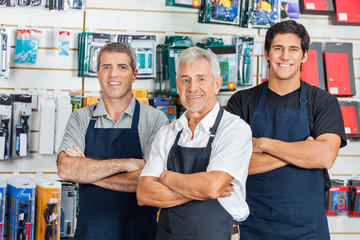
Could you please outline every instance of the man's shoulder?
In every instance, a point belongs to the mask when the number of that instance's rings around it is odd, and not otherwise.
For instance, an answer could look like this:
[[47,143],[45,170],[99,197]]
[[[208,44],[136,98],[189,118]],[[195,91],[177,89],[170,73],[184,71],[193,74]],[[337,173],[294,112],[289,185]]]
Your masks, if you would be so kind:
[[254,98],[258,98],[258,97],[261,93],[261,91],[263,87],[263,83],[261,84],[256,86],[248,87],[250,88],[241,89],[234,94],[233,95],[232,97],[237,98],[245,99]]
[[239,129],[249,129],[250,131],[250,126],[239,116],[234,114],[227,111],[224,111],[223,119],[222,120],[222,124],[221,124],[223,128],[228,128],[232,130],[230,131],[236,131]]
[[72,116],[78,119],[85,120],[87,120],[91,118],[94,108],[97,105],[95,104],[91,105],[89,105],[85,107],[78,109],[73,112],[72,111]]
[[311,85],[305,82],[304,82],[306,86],[307,91],[307,95],[309,96],[311,102],[319,102],[333,101],[337,101],[337,97],[324,90],[316,86]]

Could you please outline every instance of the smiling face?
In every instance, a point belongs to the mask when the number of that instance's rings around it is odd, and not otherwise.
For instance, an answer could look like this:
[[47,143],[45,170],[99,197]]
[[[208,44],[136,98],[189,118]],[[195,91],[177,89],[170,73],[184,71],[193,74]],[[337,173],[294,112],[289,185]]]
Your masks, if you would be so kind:
[[208,60],[202,59],[197,59],[192,62],[193,63],[187,64],[184,63],[180,65],[179,72],[177,80],[177,85],[181,101],[185,108],[192,113],[197,113],[201,115],[205,115],[216,105],[217,101],[216,96],[219,91],[220,87],[222,83],[222,78],[218,77],[215,81],[211,71],[211,66]]
[[132,96],[132,84],[135,80],[137,76],[137,69],[133,70],[130,65],[130,57],[126,53],[114,52],[103,52],[100,58],[100,64],[98,72],[98,79],[101,86],[104,101],[112,100],[121,99]]
[[301,47],[301,40],[296,34],[292,33],[285,33],[283,34],[276,34],[271,44],[269,52],[265,51],[266,60],[270,62],[270,80],[281,80],[300,81],[300,68],[302,63],[306,62],[307,58],[307,52],[304,54]]

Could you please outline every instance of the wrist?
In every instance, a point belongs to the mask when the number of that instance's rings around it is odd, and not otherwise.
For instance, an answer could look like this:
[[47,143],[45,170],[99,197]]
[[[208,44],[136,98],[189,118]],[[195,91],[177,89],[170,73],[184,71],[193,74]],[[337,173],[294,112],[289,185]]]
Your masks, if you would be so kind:
[[168,171],[166,170],[164,171],[163,172],[160,176],[159,178],[159,182],[165,185],[164,183],[165,181],[165,176],[167,175]]

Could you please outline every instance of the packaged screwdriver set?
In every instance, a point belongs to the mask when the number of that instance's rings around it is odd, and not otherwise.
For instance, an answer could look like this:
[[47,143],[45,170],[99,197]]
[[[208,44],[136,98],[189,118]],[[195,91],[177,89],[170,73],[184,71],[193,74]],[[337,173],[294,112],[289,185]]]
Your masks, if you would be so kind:
[[0,161],[4,160],[8,160],[10,156],[11,136],[12,130],[11,126],[12,123],[11,119],[12,113],[12,99],[10,95],[2,94],[0,94]]
[[9,78],[10,62],[10,36],[9,31],[5,28],[0,28],[0,47],[1,45],[0,54],[0,64],[1,68],[0,75],[0,79],[7,79]]
[[233,42],[236,46],[236,52],[238,71],[238,81],[239,85],[243,85],[244,86],[249,85],[253,85],[253,76],[252,78],[253,73],[254,53],[254,38],[252,37],[247,37],[237,36],[233,38]]
[[7,214],[7,239],[10,240],[26,239],[27,240],[34,240],[35,209],[35,180],[28,178],[20,176],[15,176],[7,179],[7,189],[8,193],[7,206],[8,211]]
[[31,95],[27,94],[12,94],[13,118],[12,141],[12,151],[11,158],[21,158],[30,156],[30,142],[31,110]]

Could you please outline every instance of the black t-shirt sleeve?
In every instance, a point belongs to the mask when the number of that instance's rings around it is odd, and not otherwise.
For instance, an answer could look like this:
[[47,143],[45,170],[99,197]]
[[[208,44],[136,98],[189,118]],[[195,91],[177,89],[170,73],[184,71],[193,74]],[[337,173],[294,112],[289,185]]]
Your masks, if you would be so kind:
[[243,119],[244,119],[244,115],[242,110],[242,104],[240,92],[236,92],[236,93],[232,95],[228,101],[227,105],[226,110],[229,111],[229,112],[239,116]]
[[318,91],[313,92],[312,98],[317,100],[313,102],[313,117],[312,115],[313,121],[312,135],[315,139],[322,134],[331,133],[339,135],[341,138],[341,148],[347,145],[343,120],[339,103],[336,97],[324,91]]

